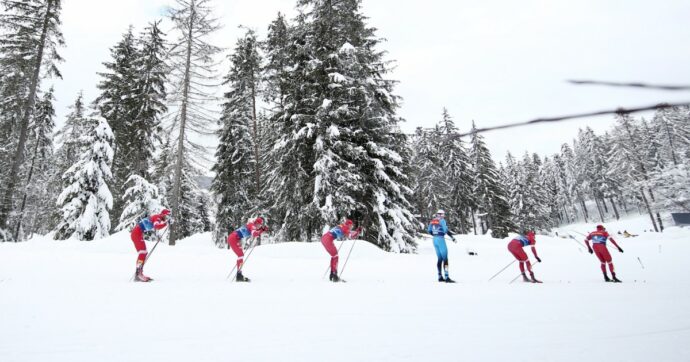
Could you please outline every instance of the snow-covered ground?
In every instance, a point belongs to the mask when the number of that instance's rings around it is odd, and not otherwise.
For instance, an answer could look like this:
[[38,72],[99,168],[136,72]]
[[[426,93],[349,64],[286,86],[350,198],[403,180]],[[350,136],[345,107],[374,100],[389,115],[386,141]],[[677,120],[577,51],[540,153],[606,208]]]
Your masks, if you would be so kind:
[[[419,255],[390,255],[362,242],[357,242],[345,272],[346,284],[333,284],[321,279],[330,259],[320,244],[292,243],[257,247],[244,271],[254,281],[250,284],[230,283],[225,279],[235,259],[231,251],[214,248],[209,235],[199,235],[180,242],[176,247],[158,246],[145,271],[157,280],[149,285],[128,282],[137,256],[127,234],[118,234],[99,242],[58,242],[42,239],[20,244],[0,244],[0,361],[441,361],[690,361],[690,229],[669,228],[663,235],[642,232],[648,223],[641,217],[607,225],[612,233],[625,230],[641,235],[635,238],[618,238],[625,254],[611,250],[622,284],[603,283],[597,259],[571,239],[537,236],[537,247],[543,262],[534,268],[543,285],[508,282],[519,274],[516,263],[491,282],[487,279],[513,260],[506,249],[507,241],[464,235],[457,245],[449,242],[452,277],[460,283],[442,284],[436,281],[435,258],[430,239],[420,240]],[[579,239],[594,225],[574,225],[565,228]],[[341,252],[343,259],[350,245],[346,243]],[[476,251],[478,256],[469,256],[467,250]]]

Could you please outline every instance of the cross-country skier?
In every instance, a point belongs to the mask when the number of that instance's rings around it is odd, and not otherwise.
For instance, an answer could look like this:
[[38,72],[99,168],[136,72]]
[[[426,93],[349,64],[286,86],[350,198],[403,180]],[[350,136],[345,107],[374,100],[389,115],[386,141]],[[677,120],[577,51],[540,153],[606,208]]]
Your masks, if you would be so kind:
[[164,209],[159,213],[145,218],[138,223],[131,232],[131,238],[138,253],[138,256],[136,265],[135,282],[149,282],[154,280],[143,274],[143,269],[148,253],[144,239],[144,233],[157,230],[160,230],[168,226],[168,220],[170,216],[170,210]]
[[[601,269],[606,282],[615,282],[619,283],[622,281],[617,278],[611,256],[606,245],[607,240],[610,240],[617,248],[619,252],[623,253],[623,250],[608,233],[603,225],[597,225],[597,230],[591,233],[586,237],[585,242],[588,248],[590,254],[595,253],[601,264]],[[612,277],[610,280],[607,274],[606,267],[607,263],[610,270]],[[593,247],[591,247],[589,241],[592,240]]]
[[268,230],[268,227],[264,224],[265,220],[261,217],[256,218],[251,220],[245,225],[230,233],[227,240],[229,246],[237,256],[236,267],[237,268],[236,281],[241,282],[247,282],[251,281],[242,274],[242,268],[244,261],[244,251],[240,244],[243,239],[251,237],[256,238],[260,236],[264,232]]
[[337,282],[341,281],[338,275],[338,262],[339,258],[338,254],[338,250],[335,246],[334,240],[355,239],[361,232],[361,227],[353,231],[351,231],[353,225],[353,221],[349,219],[345,219],[343,223],[331,229],[322,236],[321,241],[326,250],[331,255],[331,270],[329,280],[333,282]]
[[[535,233],[531,230],[525,230],[522,234],[513,239],[508,245],[508,249],[519,262],[519,266],[524,282],[540,283],[542,282],[536,279],[532,270],[532,266],[527,254],[524,250],[524,247],[530,246],[536,260],[540,263],[542,261],[537,254],[535,243],[536,245]],[[525,264],[530,275],[529,279],[525,272]]]
[[448,257],[448,251],[445,239],[445,235],[448,234],[455,243],[456,241],[452,233],[449,229],[446,222],[444,210],[439,210],[428,226],[427,230],[433,237],[433,242],[437,257],[437,261],[438,281],[443,282],[452,283],[456,282],[449,278],[449,272],[448,268],[449,264]]

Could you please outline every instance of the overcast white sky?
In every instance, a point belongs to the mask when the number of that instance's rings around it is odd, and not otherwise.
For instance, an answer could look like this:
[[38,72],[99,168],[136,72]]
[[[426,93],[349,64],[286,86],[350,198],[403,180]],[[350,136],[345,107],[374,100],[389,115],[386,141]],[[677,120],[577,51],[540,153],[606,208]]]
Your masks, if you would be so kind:
[[[462,130],[469,129],[472,119],[481,127],[536,118],[627,106],[647,105],[665,101],[690,101],[690,92],[681,93],[574,86],[566,84],[564,80],[581,78],[620,81],[642,81],[656,83],[690,84],[690,1],[684,0],[482,0],[363,0],[364,11],[381,36],[389,40],[382,46],[398,64],[392,77],[400,81],[397,93],[405,99],[400,114],[408,121],[402,127],[411,133],[417,126],[431,126],[439,120],[443,106],[447,107]],[[160,18],[165,6],[174,4],[174,0],[63,0],[63,29],[68,47],[61,52],[66,61],[61,67],[65,80],[55,82],[58,101],[58,123],[62,123],[68,106],[81,88],[89,102],[96,97],[97,72],[103,70],[101,63],[109,60],[109,48],[115,44],[131,23],[139,30],[148,22]],[[496,160],[502,160],[507,150],[521,156],[525,151],[549,154],[557,152],[562,143],[571,141],[579,127],[590,126],[601,133],[612,124],[611,117],[488,133],[484,135]],[[243,32],[238,26],[243,25],[257,29],[262,35],[279,10],[293,17],[295,0],[216,0],[217,16],[225,27],[215,39],[216,44],[231,50]]]

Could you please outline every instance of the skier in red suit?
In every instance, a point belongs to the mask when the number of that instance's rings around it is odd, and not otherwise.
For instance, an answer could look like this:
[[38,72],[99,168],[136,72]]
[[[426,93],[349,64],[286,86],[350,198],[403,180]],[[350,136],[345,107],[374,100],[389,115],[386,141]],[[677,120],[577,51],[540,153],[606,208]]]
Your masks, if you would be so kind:
[[149,282],[153,280],[151,278],[143,274],[143,269],[148,253],[144,239],[144,233],[149,231],[160,230],[168,226],[168,220],[171,212],[167,209],[163,209],[161,213],[153,215],[142,220],[135,226],[131,233],[131,238],[138,253],[136,268],[135,279],[136,282]]
[[256,219],[251,220],[245,225],[230,233],[227,240],[229,246],[237,256],[236,266],[237,270],[236,281],[243,282],[247,282],[251,281],[242,274],[242,268],[244,261],[244,252],[240,244],[243,239],[251,237],[256,238],[260,236],[264,232],[268,230],[268,227],[264,223],[265,220],[261,217],[254,218]]
[[[536,243],[535,235],[534,231],[527,230],[521,235],[519,235],[508,244],[508,249],[519,262],[519,266],[524,282],[540,283],[542,282],[536,279],[532,270],[532,266],[527,254],[525,252],[523,248],[531,245],[531,250],[538,262],[542,262],[537,253],[535,245]],[[531,279],[528,278],[525,272],[525,263],[530,274]]]
[[[621,281],[616,276],[614,266],[612,262],[612,258],[606,245],[607,240],[610,240],[617,248],[619,252],[623,253],[623,250],[608,233],[603,225],[597,225],[597,230],[591,233],[586,237],[585,242],[588,248],[590,254],[594,253],[601,262],[601,269],[606,282],[613,282],[620,283]],[[612,276],[611,280],[608,276],[606,267],[607,263]],[[590,246],[590,239],[592,242],[593,246]]]
[[330,281],[335,282],[341,281],[337,274],[338,268],[338,259],[339,261],[338,251],[334,243],[335,239],[342,240],[346,238],[354,239],[361,233],[361,227],[354,231],[350,231],[353,225],[353,221],[349,219],[345,219],[343,223],[331,229],[323,235],[321,241],[326,250],[331,256],[331,266]]

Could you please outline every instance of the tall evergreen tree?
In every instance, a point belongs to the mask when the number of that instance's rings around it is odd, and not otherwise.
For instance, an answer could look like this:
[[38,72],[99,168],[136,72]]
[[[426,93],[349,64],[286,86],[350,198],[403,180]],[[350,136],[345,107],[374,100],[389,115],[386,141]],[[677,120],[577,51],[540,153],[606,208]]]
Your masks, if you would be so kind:
[[414,165],[413,191],[416,207],[423,221],[424,220],[430,220],[438,209],[443,209],[447,208],[451,188],[447,181],[448,179],[446,171],[443,166],[445,161],[442,157],[438,143],[438,128],[428,129],[418,128],[412,140],[412,147],[413,151],[411,163]]
[[136,115],[137,95],[134,90],[137,70],[135,63],[139,56],[132,25],[122,37],[122,38],[111,50],[112,61],[103,63],[107,71],[99,74],[102,78],[97,88],[101,91],[95,102],[101,116],[106,119],[114,134],[114,142],[113,146],[114,160],[112,168],[113,176],[113,185],[114,207],[112,216],[115,223],[121,213],[123,205],[122,194],[124,184],[132,169],[131,164],[138,161],[137,155],[129,154],[133,149],[131,145],[133,120]]
[[[33,221],[37,218],[48,224],[50,214],[54,211],[50,202],[44,202],[51,199],[49,189],[51,166],[53,155],[53,135],[55,126],[54,91],[51,87],[37,104],[28,141],[30,162],[26,176],[25,187],[19,209],[19,213],[14,232],[14,240],[20,240],[24,225],[28,225],[28,232],[33,234],[35,225]],[[29,217],[29,224],[24,223],[25,215]]]
[[17,143],[13,144],[9,154],[11,158],[6,164],[4,189],[0,206],[0,229],[7,227],[7,220],[14,207],[14,200],[20,176],[20,170],[26,161],[25,152],[31,118],[34,113],[37,95],[42,77],[49,76],[61,77],[56,65],[61,59],[56,50],[65,43],[60,28],[61,0],[1,0],[6,13],[0,15],[0,33],[4,34],[0,42],[0,73],[20,76],[20,79],[11,79],[11,88],[3,90],[18,92],[13,95],[6,93],[0,95],[12,97],[20,106],[10,107],[19,112],[12,114],[9,127],[2,126],[1,128],[14,129],[11,133],[17,136]]
[[[304,125],[298,128],[308,139],[306,155],[313,154],[313,176],[307,172],[307,178],[313,177],[314,192],[308,207],[299,207],[300,212],[307,211],[308,223],[300,226],[310,236],[321,229],[322,225],[333,225],[343,217],[350,216],[360,220],[368,230],[367,239],[384,249],[402,252],[413,250],[414,219],[410,210],[411,191],[407,177],[403,171],[410,159],[406,138],[399,130],[399,118],[395,115],[399,99],[392,94],[394,82],[384,78],[389,71],[388,64],[383,58],[383,53],[375,49],[381,40],[375,36],[375,29],[366,26],[359,0],[348,0],[336,2],[321,0],[300,0],[298,4],[303,12],[300,18],[304,43],[305,63],[295,69],[302,80],[299,91],[292,95],[295,103],[287,105],[282,117],[301,120]],[[286,145],[295,142],[294,138],[281,140]],[[300,220],[293,218],[284,221],[291,224]],[[290,160],[293,165],[301,160],[297,157]]]
[[502,238],[507,237],[509,232],[515,231],[516,227],[511,220],[510,207],[506,193],[501,182],[499,173],[488,149],[481,135],[476,132],[476,127],[473,121],[472,130],[472,135],[470,143],[470,169],[474,177],[471,192],[474,196],[474,206],[479,214],[484,216],[480,219],[483,224],[482,231],[485,232],[490,229],[494,238]]
[[239,42],[231,58],[231,70],[225,79],[231,90],[225,94],[218,135],[220,140],[216,153],[217,161],[212,170],[216,173],[211,189],[219,199],[214,232],[214,239],[220,244],[231,229],[238,227],[249,217],[248,213],[255,209],[261,187],[258,182],[258,145],[256,117],[256,101],[261,59],[258,53],[256,37],[253,31],[249,31]]
[[457,137],[458,133],[458,129],[447,109],[444,107],[441,121],[438,125],[439,134],[438,145],[444,163],[440,170],[450,188],[444,192],[449,195],[447,208],[453,217],[454,223],[458,226],[461,233],[465,233],[469,231],[470,227],[467,215],[474,216],[471,210],[476,210],[476,198],[472,192],[474,179],[475,175],[472,175],[471,168],[471,161],[465,146],[461,138]]

